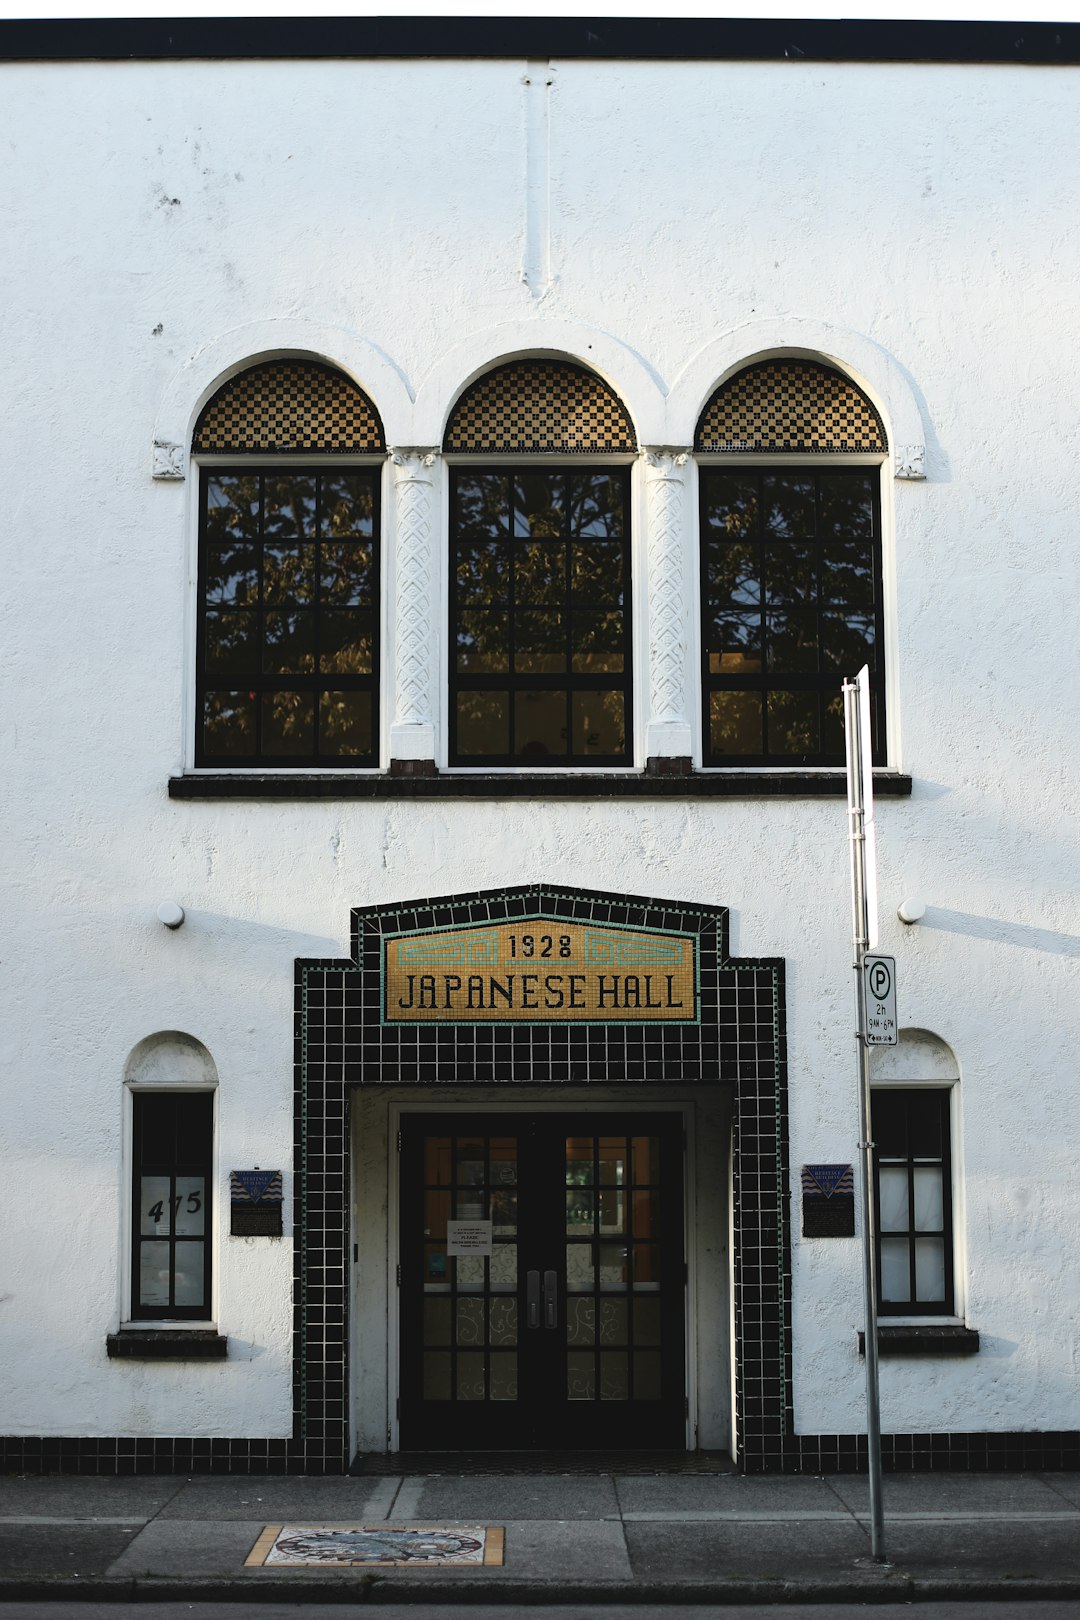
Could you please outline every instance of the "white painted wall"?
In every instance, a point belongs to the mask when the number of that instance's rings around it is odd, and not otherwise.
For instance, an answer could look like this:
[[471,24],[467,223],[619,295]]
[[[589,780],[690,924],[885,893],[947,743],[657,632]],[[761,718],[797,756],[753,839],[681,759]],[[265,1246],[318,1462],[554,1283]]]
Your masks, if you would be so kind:
[[[883,946],[898,956],[902,1021],[940,1033],[959,1056],[968,1320],[984,1337],[976,1360],[883,1365],[885,1429],[1076,1428],[1078,1190],[1076,762],[1075,336],[1077,332],[1076,71],[1058,69],[788,64],[555,64],[548,115],[550,207],[526,208],[523,62],[3,64],[0,302],[7,403],[0,462],[4,507],[5,1014],[0,1024],[5,1179],[0,1406],[9,1433],[285,1435],[289,1430],[291,1242],[221,1239],[218,1318],[233,1355],[220,1365],[109,1363],[104,1341],[122,1316],[124,1073],[130,1051],[155,1030],[187,1031],[208,1047],[218,1071],[220,1193],[232,1166],[290,1164],[292,961],[345,952],[350,906],[539,879],[731,905],[735,952],[788,958],[792,1166],[856,1157],[844,816],[840,802],[172,803],[165,784],[185,764],[193,482],[152,482],[151,440],[185,435],[214,378],[249,354],[308,348],[349,366],[383,409],[391,443],[435,444],[452,394],[490,359],[528,347],[575,352],[617,380],[645,443],[665,444],[738,357],[785,344],[832,354],[872,387],[900,444],[916,418],[927,447],[926,483],[885,483],[895,520],[897,763],[915,775],[914,797],[879,808]],[[849,1432],[862,1422],[857,1244],[800,1241],[794,1212],[795,1412],[800,1431]],[[896,902],[918,891],[931,909],[914,930],[891,920]],[[188,908],[174,935],[153,915],[165,897]]]

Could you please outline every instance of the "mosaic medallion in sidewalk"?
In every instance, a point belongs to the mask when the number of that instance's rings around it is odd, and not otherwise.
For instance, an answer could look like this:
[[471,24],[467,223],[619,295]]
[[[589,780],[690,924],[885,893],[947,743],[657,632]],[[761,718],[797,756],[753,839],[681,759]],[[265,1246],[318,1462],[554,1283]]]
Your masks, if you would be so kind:
[[504,1528],[489,1526],[423,1526],[271,1525],[266,1526],[245,1562],[245,1567],[356,1567],[383,1566],[410,1567],[499,1565],[503,1564]]

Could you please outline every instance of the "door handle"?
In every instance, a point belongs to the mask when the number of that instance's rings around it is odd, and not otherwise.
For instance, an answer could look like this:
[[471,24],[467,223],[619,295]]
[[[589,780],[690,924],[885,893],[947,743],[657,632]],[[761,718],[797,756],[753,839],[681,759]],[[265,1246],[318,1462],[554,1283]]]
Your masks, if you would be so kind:
[[540,1275],[538,1270],[527,1271],[526,1284],[526,1312],[527,1328],[532,1329],[539,1328],[540,1318]]
[[553,1329],[557,1327],[557,1306],[558,1300],[556,1271],[547,1269],[544,1274],[544,1285],[543,1289],[544,1303],[544,1323],[545,1329]]

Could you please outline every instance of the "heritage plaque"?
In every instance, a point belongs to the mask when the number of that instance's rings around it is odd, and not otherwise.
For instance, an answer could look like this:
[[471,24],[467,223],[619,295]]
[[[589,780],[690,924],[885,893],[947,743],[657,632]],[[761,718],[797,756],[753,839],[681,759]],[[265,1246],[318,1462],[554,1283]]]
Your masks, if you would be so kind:
[[845,1237],[855,1235],[853,1168],[851,1164],[815,1164],[802,1166],[802,1236],[807,1237]]
[[393,937],[384,941],[383,976],[384,1020],[389,1023],[520,1023],[697,1022],[697,966],[694,936],[582,923],[537,915],[510,922]]
[[237,1236],[281,1236],[283,1232],[282,1221],[283,1188],[281,1170],[235,1170],[230,1173],[231,1217],[230,1234]]

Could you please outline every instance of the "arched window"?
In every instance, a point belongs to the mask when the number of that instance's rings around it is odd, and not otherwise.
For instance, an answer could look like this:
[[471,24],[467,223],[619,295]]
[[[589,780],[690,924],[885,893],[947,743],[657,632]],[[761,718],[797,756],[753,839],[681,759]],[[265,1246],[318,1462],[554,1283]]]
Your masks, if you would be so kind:
[[959,1133],[954,1128],[959,1096],[959,1065],[949,1045],[928,1030],[903,1029],[895,1047],[875,1049],[872,1061],[872,1125],[878,1261],[878,1308],[883,1316],[952,1315],[963,1303],[963,1290],[957,1269],[954,1185],[960,1174]]
[[198,707],[195,761],[198,766],[245,767],[373,766],[378,763],[379,465],[368,459],[385,452],[382,426],[372,401],[348,378],[325,365],[282,359],[253,366],[226,382],[205,405],[195,430],[192,449],[201,462],[199,550]]
[[552,768],[572,764],[627,764],[632,762],[629,481],[628,457],[637,446],[627,411],[609,387],[586,369],[562,361],[526,360],[499,366],[471,385],[456,403],[446,431],[444,449],[452,458],[450,508],[450,764],[455,765],[511,765]]
[[841,682],[867,663],[871,673],[875,760],[884,757],[884,694],[880,486],[880,465],[888,450],[884,426],[874,406],[847,377],[820,362],[778,359],[752,364],[728,379],[710,399],[699,421],[695,446],[700,462],[704,760],[708,764],[836,765],[845,761]]
[[214,1199],[214,1125],[217,1070],[210,1052],[196,1038],[178,1031],[164,1031],[142,1040],[129,1056],[124,1079],[131,1096],[132,1143],[130,1320],[207,1320],[212,1314],[212,1260],[216,1243]]

